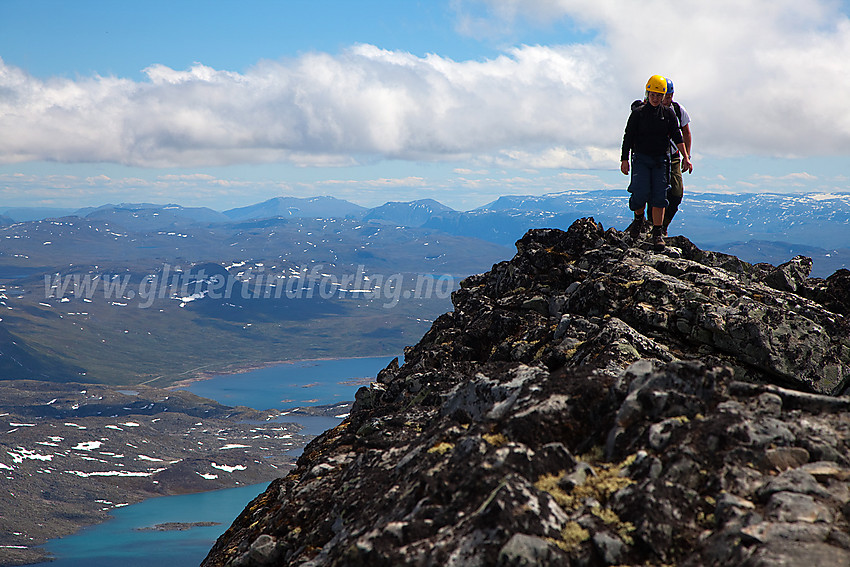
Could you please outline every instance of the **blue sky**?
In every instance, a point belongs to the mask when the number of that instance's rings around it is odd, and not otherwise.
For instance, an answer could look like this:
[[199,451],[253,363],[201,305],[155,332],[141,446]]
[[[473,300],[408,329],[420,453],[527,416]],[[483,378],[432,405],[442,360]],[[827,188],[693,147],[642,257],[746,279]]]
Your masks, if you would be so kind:
[[87,206],[121,202],[170,202],[222,210],[280,196],[334,195],[366,206],[431,197],[458,209],[471,209],[503,195],[626,187],[627,179],[618,172],[619,147],[630,101],[641,96],[646,77],[657,72],[672,77],[693,121],[695,172],[684,180],[688,192],[849,192],[850,122],[850,13],[847,2],[768,0],[702,2],[648,0],[638,3],[566,0],[334,1],[148,1],[144,2],[1,0],[0,19],[0,206]]

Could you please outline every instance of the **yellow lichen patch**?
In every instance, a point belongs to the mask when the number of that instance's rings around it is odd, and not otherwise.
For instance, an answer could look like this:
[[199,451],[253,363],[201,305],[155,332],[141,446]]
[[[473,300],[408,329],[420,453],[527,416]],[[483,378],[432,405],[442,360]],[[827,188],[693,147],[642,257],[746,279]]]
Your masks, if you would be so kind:
[[570,347],[566,349],[560,349],[560,352],[564,355],[566,359],[572,358],[576,353],[579,347],[581,347],[586,341],[578,341]]
[[714,526],[716,522],[714,513],[705,514],[703,511],[697,511],[696,523],[706,529],[709,529]]
[[637,285],[641,285],[646,281],[642,279],[638,280],[629,281],[623,284],[623,287],[627,288],[627,289]]
[[630,545],[634,543],[633,539],[630,534],[636,529],[632,523],[628,522],[623,522],[613,510],[606,508],[596,507],[591,509],[591,513],[617,532],[618,535],[623,542]]
[[548,344],[546,342],[542,342],[541,345],[535,353],[533,359],[534,361],[540,360],[547,351]]
[[568,254],[562,251],[556,250],[552,247],[548,247],[544,249],[546,253],[567,258],[568,263],[573,263],[572,257]]
[[561,479],[565,476],[566,472],[563,470],[556,474],[546,474],[541,476],[534,485],[536,489],[550,494],[555,499],[557,503],[563,506],[570,499],[570,495],[565,492],[558,484]]
[[564,356],[566,360],[570,359],[576,354],[577,350],[577,346],[574,346],[570,348],[565,350],[561,350],[561,352]]
[[558,483],[566,475],[565,470],[556,475],[542,475],[535,484],[535,487],[552,495],[558,504],[567,509],[574,510],[591,498],[603,504],[617,491],[635,482],[631,479],[620,475],[622,469],[634,462],[636,456],[632,455],[619,464],[597,463],[594,469],[595,474],[588,474],[583,483],[576,486],[568,493],[561,488]]
[[428,449],[427,453],[435,453],[440,455],[444,454],[453,448],[453,444],[445,442],[440,442]]
[[500,434],[485,434],[481,436],[485,441],[491,445],[498,447],[505,444],[509,441],[503,434],[499,433]]
[[566,552],[572,552],[579,548],[581,544],[589,539],[590,535],[588,531],[580,526],[577,522],[568,522],[565,527],[561,530],[561,540],[550,539],[550,541]]

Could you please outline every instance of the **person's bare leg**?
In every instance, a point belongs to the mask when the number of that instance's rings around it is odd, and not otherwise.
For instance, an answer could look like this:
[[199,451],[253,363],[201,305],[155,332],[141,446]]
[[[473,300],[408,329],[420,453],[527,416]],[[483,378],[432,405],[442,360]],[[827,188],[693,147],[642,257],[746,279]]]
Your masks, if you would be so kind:
[[653,226],[661,226],[664,220],[665,208],[661,207],[652,207],[652,216]]

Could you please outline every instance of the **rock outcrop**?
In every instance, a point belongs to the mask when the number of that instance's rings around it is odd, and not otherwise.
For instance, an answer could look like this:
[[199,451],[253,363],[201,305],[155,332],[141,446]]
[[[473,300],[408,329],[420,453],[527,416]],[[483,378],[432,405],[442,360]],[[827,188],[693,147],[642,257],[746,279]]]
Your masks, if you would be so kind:
[[518,254],[485,274],[467,278],[453,297],[454,311],[441,316],[418,344],[405,350],[405,364],[387,366],[371,387],[360,390],[349,418],[308,445],[292,474],[276,481],[244,510],[207,556],[204,566],[323,565],[369,566],[684,565],[797,565],[844,566],[850,564],[850,398],[844,396],[850,377],[850,272],[842,270],[825,280],[808,278],[811,262],[800,256],[781,266],[750,265],[732,256],[699,250],[684,237],[671,238],[663,253],[633,245],[619,232],[583,218],[564,230],[531,230],[517,244]]

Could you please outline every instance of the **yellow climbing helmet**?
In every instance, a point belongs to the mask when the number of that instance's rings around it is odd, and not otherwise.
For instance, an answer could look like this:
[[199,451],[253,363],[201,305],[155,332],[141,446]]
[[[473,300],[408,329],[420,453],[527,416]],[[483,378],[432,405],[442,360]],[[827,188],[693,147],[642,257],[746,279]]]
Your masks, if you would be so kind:
[[666,78],[660,75],[653,75],[648,79],[646,86],[646,91],[658,93],[665,94],[667,90],[667,82]]

